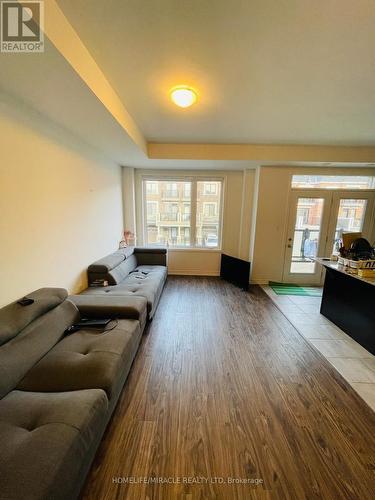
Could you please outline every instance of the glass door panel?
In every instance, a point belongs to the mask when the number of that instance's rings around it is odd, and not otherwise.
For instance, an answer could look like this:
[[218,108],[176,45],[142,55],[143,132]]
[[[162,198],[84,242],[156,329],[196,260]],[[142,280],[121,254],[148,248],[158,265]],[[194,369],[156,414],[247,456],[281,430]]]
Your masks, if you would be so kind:
[[300,189],[292,191],[291,195],[286,239],[286,243],[284,261],[283,282],[288,283],[295,283],[316,285],[320,283],[322,272],[322,267],[316,264],[315,257],[323,255],[326,244],[327,232],[332,196],[327,190],[311,190]]
[[339,202],[334,241],[332,252],[338,255],[339,251],[341,238],[343,232],[362,232],[367,206],[367,199],[353,199],[341,198]]
[[292,249],[292,256],[290,266],[290,273],[310,274],[314,274],[316,264],[314,260],[318,253],[318,249],[320,238],[321,225],[324,205],[324,198],[298,198]]
[[341,191],[332,193],[332,208],[328,233],[327,246],[325,253],[327,257],[333,253],[338,254],[342,232],[361,232],[363,237],[367,239],[372,243],[375,236],[374,224],[375,212],[374,214],[375,195],[375,191],[345,191]]
[[332,252],[338,253],[339,241],[343,232],[361,232],[363,237],[373,243],[375,236],[375,190],[347,190],[331,191],[324,189],[293,189],[291,193],[286,239],[283,275],[282,279],[284,283],[320,284],[322,276],[322,266],[316,265],[314,261],[314,257],[330,257]]
[[200,247],[212,248],[216,248],[219,246],[220,238],[220,220],[221,198],[221,193],[222,183],[218,181],[197,181],[197,199],[196,222],[196,245]]

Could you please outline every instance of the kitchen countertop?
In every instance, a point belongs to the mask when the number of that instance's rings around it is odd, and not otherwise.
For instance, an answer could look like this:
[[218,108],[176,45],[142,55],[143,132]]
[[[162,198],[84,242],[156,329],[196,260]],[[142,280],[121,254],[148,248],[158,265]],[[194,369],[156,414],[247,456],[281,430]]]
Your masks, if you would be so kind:
[[357,274],[355,269],[349,268],[329,259],[321,258],[318,257],[314,259],[318,263],[326,267],[337,271],[349,276],[353,278],[375,286],[375,278],[368,278],[362,277]]

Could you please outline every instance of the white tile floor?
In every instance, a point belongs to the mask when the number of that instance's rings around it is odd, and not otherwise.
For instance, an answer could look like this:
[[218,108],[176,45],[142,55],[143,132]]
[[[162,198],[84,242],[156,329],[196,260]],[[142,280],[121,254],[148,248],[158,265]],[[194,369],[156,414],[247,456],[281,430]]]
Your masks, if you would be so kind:
[[276,304],[294,326],[310,343],[316,347],[367,403],[375,412],[375,357],[322,315],[319,313],[321,297],[293,296],[294,295],[282,296],[275,294],[271,287],[264,285],[263,289]]

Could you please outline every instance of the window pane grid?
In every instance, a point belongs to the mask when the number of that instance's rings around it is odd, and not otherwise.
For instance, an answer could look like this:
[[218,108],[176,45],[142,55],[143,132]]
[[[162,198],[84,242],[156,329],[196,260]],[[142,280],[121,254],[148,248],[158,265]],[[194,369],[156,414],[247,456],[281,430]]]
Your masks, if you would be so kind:
[[352,176],[340,175],[336,176],[332,175],[292,175],[292,188],[325,189],[375,189],[375,176]]
[[324,202],[324,198],[298,198],[292,250],[292,256],[290,270],[291,273],[313,274],[315,271],[315,259],[319,245],[321,224],[323,212]]
[[221,236],[221,212],[222,180],[201,180],[196,178],[189,180],[179,180],[157,179],[143,181],[144,205],[144,236],[146,245],[156,245],[172,247],[182,247],[219,248]]

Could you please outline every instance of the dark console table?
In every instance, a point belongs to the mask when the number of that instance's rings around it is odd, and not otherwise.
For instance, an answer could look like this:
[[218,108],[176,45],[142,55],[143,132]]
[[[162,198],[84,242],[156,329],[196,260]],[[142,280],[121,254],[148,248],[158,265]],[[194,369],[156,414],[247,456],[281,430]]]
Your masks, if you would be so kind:
[[319,258],[315,260],[324,266],[326,270],[322,300],[320,312],[370,352],[375,355],[375,279],[362,278],[354,274],[338,263]]

